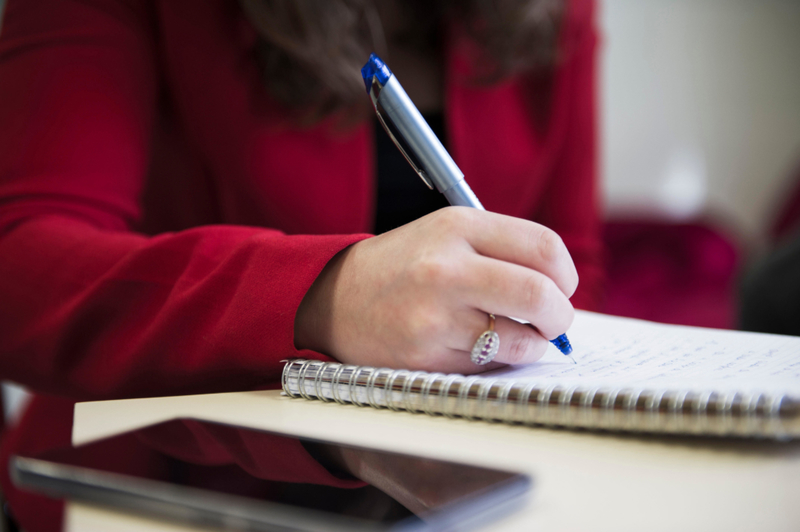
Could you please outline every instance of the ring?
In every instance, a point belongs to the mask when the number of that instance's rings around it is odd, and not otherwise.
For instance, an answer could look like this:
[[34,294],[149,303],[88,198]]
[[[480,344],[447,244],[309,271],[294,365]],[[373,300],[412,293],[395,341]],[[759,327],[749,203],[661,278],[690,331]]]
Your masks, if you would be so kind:
[[487,364],[493,360],[499,351],[499,335],[494,331],[495,321],[495,316],[489,313],[489,329],[481,334],[475,343],[471,351],[471,361],[478,365],[483,365]]

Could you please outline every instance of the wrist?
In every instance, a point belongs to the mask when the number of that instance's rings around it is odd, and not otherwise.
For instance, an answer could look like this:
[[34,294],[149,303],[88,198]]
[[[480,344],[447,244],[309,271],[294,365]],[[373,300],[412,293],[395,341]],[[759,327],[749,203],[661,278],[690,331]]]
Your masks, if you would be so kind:
[[294,340],[295,346],[298,350],[307,349],[330,355],[332,354],[331,346],[334,298],[336,285],[341,275],[343,264],[353,246],[348,246],[335,255],[326,265],[317,277],[299,305],[295,316],[294,331]]

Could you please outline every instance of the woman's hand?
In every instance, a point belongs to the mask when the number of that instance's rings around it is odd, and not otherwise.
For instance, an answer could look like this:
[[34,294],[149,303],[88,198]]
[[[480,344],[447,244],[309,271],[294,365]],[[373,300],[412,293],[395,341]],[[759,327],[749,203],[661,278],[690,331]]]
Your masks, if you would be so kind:
[[[448,372],[472,373],[508,364],[532,363],[542,357],[549,341],[568,330],[575,314],[569,300],[578,285],[577,273],[568,251],[556,233],[536,223],[470,208],[448,207],[392,231],[346,248],[330,261],[300,304],[295,322],[295,344],[333,356],[343,363]],[[497,316],[495,329],[500,336],[500,348],[494,362],[483,367],[473,364],[469,354],[478,336],[489,327],[488,312]],[[534,328],[501,316],[512,316],[529,321]]]

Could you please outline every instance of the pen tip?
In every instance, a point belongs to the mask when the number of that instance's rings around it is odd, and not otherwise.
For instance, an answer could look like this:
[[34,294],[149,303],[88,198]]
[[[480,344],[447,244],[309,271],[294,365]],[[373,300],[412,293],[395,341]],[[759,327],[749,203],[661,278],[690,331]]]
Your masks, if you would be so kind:
[[557,347],[561,353],[565,355],[569,355],[572,353],[573,349],[569,340],[566,335],[567,334],[562,334],[550,342]]
[[577,365],[577,362],[574,357],[570,354],[571,355],[567,355],[569,359],[573,362],[573,364]]

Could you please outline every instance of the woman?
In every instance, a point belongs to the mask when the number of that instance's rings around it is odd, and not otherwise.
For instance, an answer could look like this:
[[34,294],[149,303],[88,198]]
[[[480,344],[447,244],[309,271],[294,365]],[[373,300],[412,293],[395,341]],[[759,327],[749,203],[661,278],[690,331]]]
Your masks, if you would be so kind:
[[[595,173],[593,4],[588,0],[448,3],[241,1],[9,0],[0,43],[0,298],[0,374],[40,392],[18,428],[4,438],[4,453],[45,450],[68,443],[73,400],[238,390],[274,385],[286,357],[335,358],[350,363],[470,373],[506,363],[531,363],[572,321],[572,305],[591,308],[598,299],[599,249]],[[386,151],[375,147],[375,127],[357,71],[372,50],[382,54],[422,112],[444,115],[438,132],[489,213],[451,207],[411,221],[442,204],[413,177],[386,175],[406,163],[386,163]],[[59,510],[14,491],[6,480],[3,487],[15,513],[30,531],[46,512],[53,523]],[[495,313],[502,347],[492,365],[475,366],[468,351],[488,324],[487,313]],[[275,451],[292,454],[297,471],[275,473],[275,477],[337,483],[300,447]],[[499,316],[527,318],[536,329]],[[398,228],[369,239],[369,231]]]

